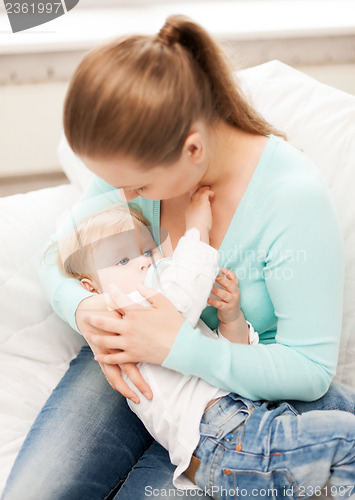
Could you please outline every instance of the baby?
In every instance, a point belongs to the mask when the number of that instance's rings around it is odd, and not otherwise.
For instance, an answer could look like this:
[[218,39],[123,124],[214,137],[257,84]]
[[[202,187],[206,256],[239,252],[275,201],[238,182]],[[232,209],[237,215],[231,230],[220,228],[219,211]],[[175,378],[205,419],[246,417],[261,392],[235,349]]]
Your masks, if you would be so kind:
[[[199,286],[199,280],[205,284],[204,279],[193,281],[192,276],[183,272],[183,277],[194,284],[189,291],[187,282],[180,286],[192,301],[197,301],[205,307],[207,303],[218,310],[219,333],[232,342],[245,343],[255,343],[256,335],[246,321],[240,307],[240,294],[236,276],[231,270],[221,269],[222,276],[218,274],[218,251],[208,247],[212,216],[209,198],[214,195],[206,186],[195,191],[185,215],[186,223],[186,233],[179,243],[172,259],[164,259],[153,238],[149,224],[137,207],[132,204],[117,203],[106,208],[80,222],[73,233],[59,242],[60,249],[59,266],[67,276],[78,279],[87,290],[94,293],[109,292],[109,284],[116,284],[124,293],[143,303],[143,298],[136,290],[138,283],[147,284],[155,283],[154,288],[164,289],[163,293],[173,302],[177,302],[174,296],[169,297],[172,280],[184,282],[180,270],[190,271],[195,275],[212,277],[218,285],[206,290]],[[190,254],[185,254],[177,269],[177,258],[182,252],[182,246],[192,250]],[[211,292],[217,298],[208,298]],[[206,300],[201,300],[201,296],[206,296]],[[197,323],[197,319],[189,322]],[[202,262],[202,257],[208,260]],[[195,264],[199,269],[193,269]]]
[[[156,289],[167,297],[193,326],[197,326],[204,335],[227,342],[258,343],[258,335],[246,320],[240,307],[240,295],[236,275],[228,269],[221,269],[222,275],[218,275],[218,251],[209,246],[209,233],[212,223],[210,200],[213,194],[208,187],[202,187],[194,193],[185,214],[186,232],[180,240],[171,258],[164,258],[153,239],[154,228],[150,228],[142,214],[131,205],[115,204],[83,220],[77,227],[74,233],[59,242],[59,264],[64,274],[80,280],[86,289],[94,293],[107,293],[111,284],[115,284],[134,302],[150,305],[135,288],[141,283]],[[137,414],[153,437],[169,451],[171,460],[177,467],[174,477],[176,487],[192,487],[183,473],[189,466],[192,454],[199,440],[199,424],[206,406],[213,400],[225,396],[227,392],[212,386],[200,379],[186,376],[159,366],[143,363],[138,365],[141,373],[152,389],[153,398],[150,402],[140,394],[140,405],[128,401],[132,410]],[[199,318],[207,304],[216,308],[219,321],[218,332],[212,332]],[[137,390],[129,379],[125,378],[128,385]],[[211,291],[214,297],[209,297]]]

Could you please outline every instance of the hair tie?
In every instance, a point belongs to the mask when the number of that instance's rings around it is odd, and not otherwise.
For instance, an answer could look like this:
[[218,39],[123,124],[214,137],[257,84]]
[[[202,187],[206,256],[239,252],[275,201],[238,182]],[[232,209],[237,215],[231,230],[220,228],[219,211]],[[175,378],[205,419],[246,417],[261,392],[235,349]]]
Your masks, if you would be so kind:
[[179,31],[174,25],[167,23],[160,29],[160,30],[157,36],[157,40],[162,43],[168,46],[172,46],[180,41],[180,35]]

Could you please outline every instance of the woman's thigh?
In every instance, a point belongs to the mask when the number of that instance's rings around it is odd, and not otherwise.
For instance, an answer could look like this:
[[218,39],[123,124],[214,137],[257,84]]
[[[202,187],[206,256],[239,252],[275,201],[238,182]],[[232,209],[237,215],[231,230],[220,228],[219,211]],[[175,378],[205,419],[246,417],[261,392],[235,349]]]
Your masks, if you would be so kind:
[[72,361],[69,369],[44,406],[33,425],[21,449],[11,473],[2,500],[18,500],[22,498],[39,500],[103,500],[124,480],[130,470],[152,442],[152,438],[137,417],[130,410],[124,397],[119,393],[113,390],[106,380],[99,365],[94,360],[90,348],[84,347],[76,359]]
[[306,402],[293,400],[288,402],[300,413],[302,413],[314,410],[339,410],[349,412],[355,414],[355,391],[341,383],[336,381],[333,381],[329,389],[325,395],[319,399],[315,401]]
[[197,498],[204,500],[211,500],[211,497],[206,495],[200,490],[197,495],[196,490],[177,490],[173,484],[173,475],[175,468],[170,461],[168,452],[160,445],[154,441],[152,445],[148,449],[133,468],[117,494],[113,500],[146,500],[149,498],[156,500],[170,498],[182,498],[184,499]]

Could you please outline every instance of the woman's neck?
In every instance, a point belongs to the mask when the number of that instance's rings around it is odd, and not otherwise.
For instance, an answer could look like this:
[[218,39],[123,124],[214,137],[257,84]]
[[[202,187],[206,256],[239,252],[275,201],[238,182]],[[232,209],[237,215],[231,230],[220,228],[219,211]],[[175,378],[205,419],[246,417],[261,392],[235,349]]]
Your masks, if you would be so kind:
[[[225,125],[214,131],[210,138],[205,134],[206,158],[205,173],[196,187],[209,185],[215,194],[211,201],[213,223],[210,235],[210,243],[214,248],[219,249],[225,235],[239,203],[245,192],[256,168],[268,138],[261,135],[249,134]],[[164,254],[170,256],[179,239],[185,233],[185,222],[184,213],[190,199],[190,193],[186,194],[177,198],[163,200],[161,207],[161,224],[169,233],[172,248],[169,252],[164,249]]]
[[267,140],[265,136],[248,133],[224,123],[219,123],[209,135],[206,142],[207,146],[207,167],[206,172],[199,184],[210,186],[212,190],[218,190],[223,186],[227,185],[232,181],[248,182],[255,169]]

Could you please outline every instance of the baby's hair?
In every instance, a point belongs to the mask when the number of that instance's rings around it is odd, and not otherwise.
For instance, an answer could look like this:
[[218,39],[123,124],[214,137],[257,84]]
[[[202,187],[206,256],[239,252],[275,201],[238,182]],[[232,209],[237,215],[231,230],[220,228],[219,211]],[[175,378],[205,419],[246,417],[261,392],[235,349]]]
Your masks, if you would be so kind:
[[157,35],[135,35],[118,38],[89,51],[76,69],[70,83],[64,105],[64,128],[67,139],[72,149],[77,155],[98,160],[123,155],[137,160],[146,168],[174,163],[180,156],[186,139],[196,121],[201,120],[213,130],[214,124],[221,121],[250,133],[265,135],[272,134],[286,137],[266,121],[248,102],[232,73],[232,69],[222,50],[205,29],[185,16],[174,15],[169,17]]
[[148,222],[141,212],[139,207],[133,204],[120,203],[116,203],[82,220],[71,233],[59,241],[58,264],[60,269],[66,276],[80,280],[84,278],[89,278],[93,276],[95,271],[95,266],[91,260],[92,256],[92,247],[103,239],[125,231],[134,229],[136,225],[144,225],[149,226]]

